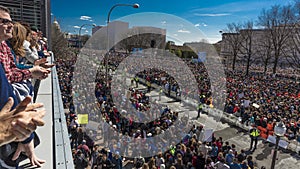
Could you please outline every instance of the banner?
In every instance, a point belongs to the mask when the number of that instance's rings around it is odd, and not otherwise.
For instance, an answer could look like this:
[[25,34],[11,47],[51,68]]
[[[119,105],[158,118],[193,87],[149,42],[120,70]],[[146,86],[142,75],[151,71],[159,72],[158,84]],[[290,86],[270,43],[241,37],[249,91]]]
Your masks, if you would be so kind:
[[253,105],[253,107],[257,108],[261,107],[257,104],[255,103],[251,104]]
[[[287,149],[289,143],[287,141],[283,140],[280,139],[279,142],[278,146],[283,148],[286,149]],[[271,143],[276,144],[276,136],[269,135],[267,139],[267,141]]]
[[206,52],[198,52],[198,62],[205,62],[206,60]]
[[244,97],[244,93],[243,92],[238,94],[238,98],[241,99]]
[[132,51],[132,55],[135,56],[142,56],[143,54],[143,48],[133,48]]
[[88,114],[77,114],[78,118],[78,123],[81,124],[88,124]]
[[244,107],[249,107],[250,104],[250,100],[244,100]]

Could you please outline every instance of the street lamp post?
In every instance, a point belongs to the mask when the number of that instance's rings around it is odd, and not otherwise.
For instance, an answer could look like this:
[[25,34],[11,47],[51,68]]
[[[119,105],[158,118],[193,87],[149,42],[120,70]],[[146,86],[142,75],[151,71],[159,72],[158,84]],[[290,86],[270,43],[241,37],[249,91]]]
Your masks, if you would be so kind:
[[277,154],[278,145],[280,140],[280,137],[284,136],[285,132],[286,132],[286,128],[284,124],[281,122],[277,124],[276,125],[274,129],[274,133],[276,137],[276,142],[274,151],[272,159],[271,168],[272,169],[276,168],[275,167],[276,158]]
[[108,80],[109,82],[108,75],[108,59],[110,50],[109,39],[109,28],[110,16],[114,8],[118,7],[119,6],[129,6],[135,8],[139,8],[139,4],[135,3],[136,4],[116,4],[110,8],[109,13],[108,11],[107,22],[107,53],[106,53],[104,61],[105,61],[105,80],[107,88],[108,86]]
[[81,46],[81,31],[83,27],[88,25],[91,26],[95,27],[97,25],[93,24],[85,24],[81,25],[81,27],[79,29],[79,38],[78,36],[79,46],[78,44],[80,50]]

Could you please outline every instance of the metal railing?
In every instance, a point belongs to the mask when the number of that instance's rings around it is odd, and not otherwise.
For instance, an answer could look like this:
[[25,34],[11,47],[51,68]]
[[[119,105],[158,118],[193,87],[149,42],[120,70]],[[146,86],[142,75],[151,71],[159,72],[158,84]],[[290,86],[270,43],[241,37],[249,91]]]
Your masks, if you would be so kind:
[[[74,169],[74,167],[71,149],[70,143],[63,104],[61,94],[58,78],[57,74],[56,67],[52,68],[51,77],[41,81],[38,89],[36,98],[36,102],[43,103],[46,110],[46,114],[44,118],[46,124],[42,127],[39,127],[36,131],[39,136],[41,143],[36,147],[35,152],[36,156],[47,161],[41,168],[44,169]],[[25,168],[31,168],[28,158],[20,164]],[[46,58],[49,63],[53,63],[54,59],[54,56],[51,52],[51,57]]]
[[55,144],[54,151],[55,156],[54,161],[54,167],[57,169],[72,169],[75,167],[74,166],[71,149],[69,136],[68,131],[63,104],[62,98],[61,97],[61,93],[56,68],[54,67],[52,71],[52,87],[53,91],[52,95],[53,109],[53,124],[54,146]]

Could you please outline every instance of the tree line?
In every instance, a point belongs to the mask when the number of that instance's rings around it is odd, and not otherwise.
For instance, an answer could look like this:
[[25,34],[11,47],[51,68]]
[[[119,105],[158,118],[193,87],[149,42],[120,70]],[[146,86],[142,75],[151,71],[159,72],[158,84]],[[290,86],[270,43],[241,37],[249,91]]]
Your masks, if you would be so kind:
[[222,32],[222,53],[227,56],[230,61],[231,69],[235,71],[237,62],[240,61],[244,63],[246,67],[246,74],[249,74],[249,69],[252,64],[260,64],[264,69],[264,74],[270,66],[274,75],[277,71],[279,64],[282,64],[291,67],[296,71],[300,71],[300,4],[300,0],[295,0],[293,6],[292,4],[286,5],[275,5],[270,7],[270,9],[263,9],[258,17],[256,21],[247,21],[243,23],[228,23],[226,28]]

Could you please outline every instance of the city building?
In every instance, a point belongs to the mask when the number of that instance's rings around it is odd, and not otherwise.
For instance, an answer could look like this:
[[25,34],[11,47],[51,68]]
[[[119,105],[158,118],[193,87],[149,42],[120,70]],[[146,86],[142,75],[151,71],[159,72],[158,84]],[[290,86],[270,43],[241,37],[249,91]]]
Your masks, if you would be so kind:
[[[108,34],[109,40],[109,45],[110,49],[119,50],[123,50],[132,51],[135,49],[157,48],[161,48],[161,49],[165,48],[166,42],[166,30],[164,29],[153,27],[143,27],[141,26],[129,28],[129,24],[128,22],[118,21],[113,21],[108,24],[108,32],[106,32],[107,30],[107,26],[95,26],[93,29],[93,36],[107,36]],[[103,31],[96,32],[100,29],[103,29]],[[106,35],[99,35],[101,34],[105,33],[104,34]]]
[[50,0],[0,0],[0,5],[2,5],[9,8],[11,12],[11,16],[14,21],[23,21],[28,23],[33,27],[35,27],[43,32],[45,37],[50,37],[51,19],[50,20],[51,15],[50,8]]

